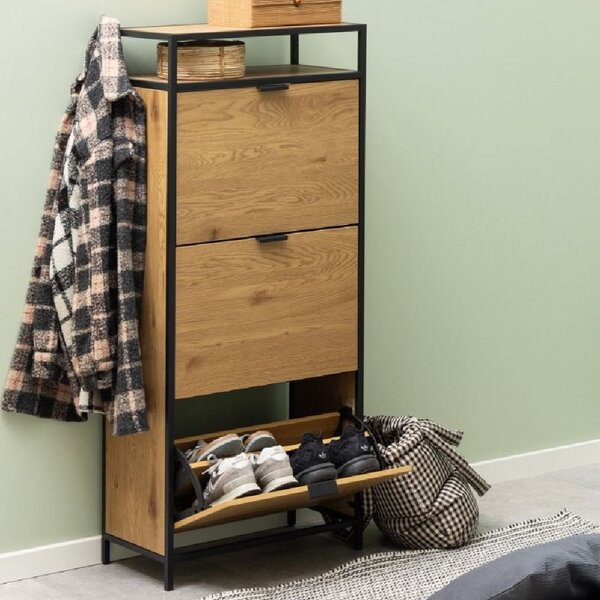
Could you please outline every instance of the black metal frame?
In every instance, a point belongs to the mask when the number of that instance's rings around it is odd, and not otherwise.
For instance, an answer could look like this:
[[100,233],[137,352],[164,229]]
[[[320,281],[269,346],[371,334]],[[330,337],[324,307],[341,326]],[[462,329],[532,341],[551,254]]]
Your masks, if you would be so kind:
[[[246,77],[242,79],[225,79],[217,81],[208,81],[188,82],[178,83],[176,87],[178,92],[186,92],[221,89],[231,89],[251,87],[257,87],[261,85],[274,85],[290,83],[291,80],[289,74],[284,76],[252,77]],[[333,81],[359,79],[359,74],[355,71],[347,71],[341,69],[326,73],[318,73],[306,75],[293,75],[293,83],[299,83]],[[135,87],[152,89],[164,91],[169,91],[169,81],[151,81],[133,77],[130,79]]]
[[[288,527],[260,533],[255,533],[176,549],[174,543],[174,495],[175,461],[174,445],[175,383],[176,234],[177,162],[177,111],[178,93],[183,92],[283,84],[355,79],[359,80],[359,181],[358,330],[358,365],[356,383],[356,415],[364,417],[364,254],[365,232],[365,150],[367,43],[367,25],[344,23],[335,25],[234,30],[216,33],[175,34],[127,28],[121,30],[122,37],[168,41],[169,78],[163,82],[132,78],[134,86],[168,91],[167,206],[167,237],[166,241],[167,265],[166,313],[167,319],[166,348],[165,471],[166,475],[165,504],[165,554],[161,555],[107,533],[105,523],[105,424],[102,431],[103,458],[102,467],[102,563],[110,563],[110,544],[116,544],[163,564],[164,568],[164,590],[173,590],[175,559],[218,549],[230,549],[292,537],[299,537],[327,531],[352,528],[354,545],[358,549],[362,549],[362,504],[360,494],[355,494],[353,518],[320,507],[316,509],[327,514],[330,518],[328,523],[316,526],[296,527],[296,511],[289,511],[287,515]],[[290,65],[300,64],[300,35],[356,32],[358,36],[358,59],[357,70],[338,70],[328,73],[189,83],[177,83],[177,44],[182,41],[218,39],[288,36],[290,40]]]

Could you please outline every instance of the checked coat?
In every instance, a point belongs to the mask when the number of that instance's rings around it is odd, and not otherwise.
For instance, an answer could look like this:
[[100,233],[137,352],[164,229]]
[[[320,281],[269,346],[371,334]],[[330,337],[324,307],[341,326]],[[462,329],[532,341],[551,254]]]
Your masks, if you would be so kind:
[[138,326],[143,277],[146,236],[146,161],[145,106],[129,82],[123,56],[118,22],[104,16],[87,49],[84,70],[71,89],[72,100],[61,122],[57,136],[40,232],[21,325],[6,384],[2,410],[67,421],[85,421],[89,412],[104,412],[112,422],[115,436],[147,431],[147,426]]

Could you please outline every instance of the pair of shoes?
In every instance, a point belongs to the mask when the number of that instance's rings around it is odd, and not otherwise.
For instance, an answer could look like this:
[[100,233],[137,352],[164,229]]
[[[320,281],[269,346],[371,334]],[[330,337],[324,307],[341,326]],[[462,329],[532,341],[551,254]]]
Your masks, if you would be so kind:
[[244,452],[259,452],[265,448],[276,446],[277,442],[272,434],[266,431],[258,431],[250,435],[248,434],[241,436],[234,434],[227,434],[216,439],[208,443],[203,440],[199,440],[194,448],[190,449],[185,452],[185,456],[189,463],[194,463],[204,461],[212,457],[217,458],[224,458],[236,456]]
[[227,501],[261,493],[266,493],[289,488],[298,485],[298,481],[294,478],[288,455],[281,446],[270,446],[265,448],[257,455],[241,453],[236,456],[217,460],[207,471],[209,479],[204,491],[204,501],[206,507],[214,506]]
[[339,440],[333,441],[325,446],[321,437],[308,432],[303,435],[300,447],[291,455],[291,463],[294,475],[301,485],[306,485],[323,481],[363,474],[380,470],[380,464],[373,452],[369,441],[362,432],[352,425],[345,428]]

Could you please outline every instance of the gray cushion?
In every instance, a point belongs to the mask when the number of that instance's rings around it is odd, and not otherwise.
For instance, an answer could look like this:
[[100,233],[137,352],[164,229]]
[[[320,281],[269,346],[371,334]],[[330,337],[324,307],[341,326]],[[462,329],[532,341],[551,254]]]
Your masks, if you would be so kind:
[[572,599],[583,600],[600,599],[600,534],[576,536],[514,552],[482,566],[458,578],[442,590],[433,595],[429,600],[565,600]]

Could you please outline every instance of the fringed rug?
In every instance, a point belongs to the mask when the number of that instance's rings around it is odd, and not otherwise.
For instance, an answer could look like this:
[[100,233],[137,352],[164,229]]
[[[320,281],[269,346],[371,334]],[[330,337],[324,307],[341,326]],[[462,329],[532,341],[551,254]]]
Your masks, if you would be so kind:
[[419,600],[425,600],[459,576],[481,565],[514,551],[580,534],[599,533],[600,527],[564,510],[556,516],[527,521],[478,535],[468,546],[454,550],[399,551],[374,554],[353,561],[319,576],[272,587],[237,590],[210,596],[204,600]]

